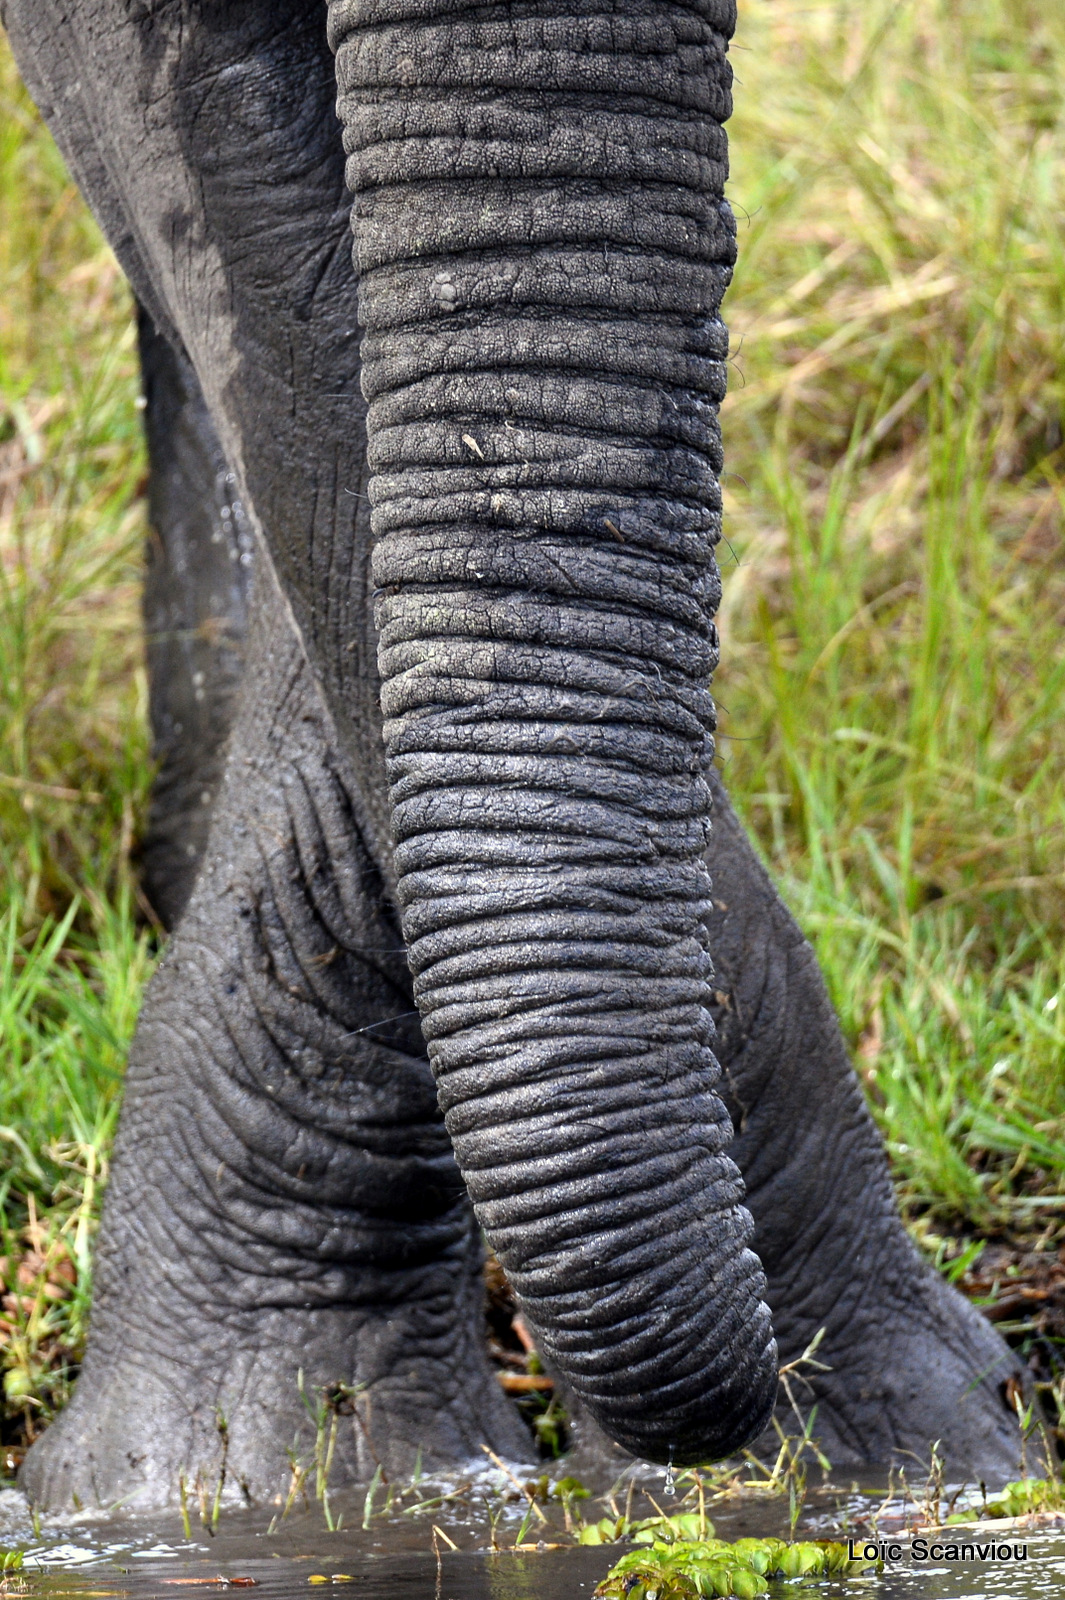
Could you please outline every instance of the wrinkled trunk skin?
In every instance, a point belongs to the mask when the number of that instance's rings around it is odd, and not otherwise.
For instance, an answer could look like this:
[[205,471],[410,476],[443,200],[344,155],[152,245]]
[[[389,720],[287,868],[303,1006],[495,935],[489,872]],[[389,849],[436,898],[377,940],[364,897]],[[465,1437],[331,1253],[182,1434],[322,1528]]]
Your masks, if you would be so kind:
[[712,971],[703,933],[713,711],[707,684],[716,660],[719,427],[728,339],[717,313],[735,251],[732,218],[724,202],[732,0],[704,0],[688,9],[648,0],[616,14],[589,14],[570,0],[548,0],[524,12],[410,0],[335,0],[329,5],[359,278],[382,699],[399,903],[419,1008],[449,1132],[480,1223],[508,1273],[543,1352],[610,1435],[640,1456],[682,1463],[718,1457],[743,1445],[767,1420],[775,1389],[774,1347],[716,1078],[709,1013]]

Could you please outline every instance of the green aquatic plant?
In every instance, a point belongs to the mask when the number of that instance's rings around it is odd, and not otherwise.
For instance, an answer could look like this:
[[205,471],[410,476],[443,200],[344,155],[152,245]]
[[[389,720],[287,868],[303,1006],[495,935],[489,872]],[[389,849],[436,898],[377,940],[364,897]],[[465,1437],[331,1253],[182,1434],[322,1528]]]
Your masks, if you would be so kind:
[[649,1548],[631,1551],[619,1560],[594,1592],[598,1600],[695,1600],[705,1596],[735,1596],[742,1600],[768,1593],[768,1579],[813,1579],[855,1576],[881,1567],[882,1563],[851,1558],[847,1545],[829,1541],[788,1543],[774,1538],[745,1538],[732,1543],[711,1537],[697,1540],[678,1538],[669,1541],[656,1538]]
[[[786,1433],[775,1418],[774,1425],[781,1441],[779,1453],[770,1466],[746,1451],[742,1462],[684,1470],[675,1476],[673,1491],[679,1502],[677,1510],[669,1514],[649,1495],[657,1515],[634,1520],[630,1515],[633,1483],[624,1515],[611,1497],[612,1514],[592,1523],[577,1519],[579,1542],[588,1546],[624,1541],[647,1544],[683,1541],[699,1542],[714,1538],[714,1528],[707,1514],[707,1501],[726,1499],[739,1492],[753,1492],[773,1496],[788,1494],[790,1506],[789,1525],[793,1535],[805,1497],[806,1475],[804,1455],[808,1449],[827,1473],[831,1467],[810,1435],[817,1412],[815,1406],[803,1424],[803,1432],[798,1439]],[[787,1374],[809,1361],[820,1340],[819,1334],[802,1358],[781,1370],[787,1394]]]
[[[1026,1478],[1009,1483],[982,1507],[982,1515],[992,1518],[1009,1518],[1044,1512],[1059,1512],[1065,1508],[1065,1477],[1057,1476],[1048,1479]],[[947,1522],[972,1522],[972,1511],[948,1517]]]
[[714,1528],[703,1512],[683,1512],[671,1516],[661,1515],[631,1521],[627,1516],[604,1517],[593,1523],[587,1523],[580,1529],[579,1542],[583,1545],[596,1545],[626,1540],[642,1544],[672,1544],[680,1542],[694,1543],[714,1538]]
[[0,1550],[0,1573],[7,1573],[21,1570],[24,1558],[22,1552],[18,1550]]

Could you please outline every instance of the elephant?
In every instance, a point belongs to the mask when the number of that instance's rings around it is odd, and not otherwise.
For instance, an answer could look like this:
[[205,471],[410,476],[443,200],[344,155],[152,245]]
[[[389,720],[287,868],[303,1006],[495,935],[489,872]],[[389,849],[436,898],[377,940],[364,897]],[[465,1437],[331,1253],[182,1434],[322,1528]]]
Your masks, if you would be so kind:
[[[484,1240],[500,1259],[584,1446],[677,1466],[727,1457],[771,1430],[781,1362],[833,1465],[926,1461],[935,1440],[951,1472],[1002,1481],[1020,1470],[1025,1373],[992,1327],[919,1258],[898,1217],[885,1156],[812,953],[737,820],[713,764],[721,446],[728,336],[718,313],[736,255],[725,192],[732,0],[0,0],[20,71],[128,277],[141,309],[154,530],[147,591],[153,723],[162,764],[144,853],[147,886],[172,932],[137,1025],[97,1249],[90,1339],[73,1401],[27,1454],[21,1481],[37,1506],[174,1504],[182,1481],[222,1472],[254,1502],[283,1491],[313,1395],[354,1419],[338,1436],[333,1481],[530,1453],[528,1437],[487,1362],[482,1329]],[[816,1363],[794,1367],[819,1334]]]

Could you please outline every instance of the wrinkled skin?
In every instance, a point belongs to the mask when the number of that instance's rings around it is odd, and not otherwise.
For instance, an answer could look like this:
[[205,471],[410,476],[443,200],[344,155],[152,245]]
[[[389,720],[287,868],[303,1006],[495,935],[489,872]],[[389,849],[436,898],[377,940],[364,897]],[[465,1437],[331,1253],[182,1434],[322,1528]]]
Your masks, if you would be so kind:
[[572,1397],[584,1440],[679,1464],[722,1456],[763,1433],[776,1396],[776,1370],[825,1330],[801,1405],[818,1404],[817,1435],[836,1464],[925,1458],[937,1438],[952,1470],[1000,1480],[1019,1470],[1021,1437],[1002,1393],[1017,1365],[992,1328],[919,1262],[896,1216],[885,1162],[810,950],[760,867],[711,766],[720,402],[726,345],[717,310],[734,251],[724,181],[729,3],[471,7],[433,0],[5,0],[4,19],[26,79],[141,300],[154,530],[146,606],[160,783],[144,852],[148,889],[174,932],[138,1026],[97,1258],[92,1334],[74,1401],[28,1456],[22,1481],[40,1505],[174,1501],[181,1476],[226,1477],[253,1499],[277,1494],[310,1427],[298,1388],[331,1393],[345,1414],[333,1480],[476,1458],[481,1446],[527,1456],[528,1442],[486,1363],[481,1332],[480,1229],[503,1260],[545,1357]]
[[211,815],[220,785],[236,693],[242,676],[253,537],[193,371],[183,351],[173,348],[141,311],[138,328],[150,469],[148,489],[150,527],[143,600],[154,758],[158,765],[141,859],[142,883],[164,927],[173,927],[186,904],[204,852]]

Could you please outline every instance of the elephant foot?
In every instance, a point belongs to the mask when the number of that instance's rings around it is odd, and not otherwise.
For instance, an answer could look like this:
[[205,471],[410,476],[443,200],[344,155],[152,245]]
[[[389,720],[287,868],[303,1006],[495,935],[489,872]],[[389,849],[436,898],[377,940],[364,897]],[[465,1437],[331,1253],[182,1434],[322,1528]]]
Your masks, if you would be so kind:
[[[795,1363],[784,1382],[776,1419],[787,1434],[798,1436],[805,1426],[834,1469],[878,1466],[901,1468],[912,1481],[923,1478],[938,1457],[950,1482],[977,1481],[997,1487],[1026,1473],[1041,1475],[1049,1469],[1046,1453],[1038,1436],[1025,1440],[1018,1423],[1015,1395],[1025,1407],[1033,1397],[1030,1379],[991,1324],[920,1260],[906,1239],[888,1236],[863,1260],[852,1261],[853,1282],[835,1305],[821,1305],[819,1324],[783,1313],[778,1324],[784,1360]],[[781,1439],[774,1428],[755,1447],[761,1456],[776,1455]],[[822,1327],[825,1331],[809,1362],[800,1357]]]
[[[901,1469],[912,1483],[923,1481],[937,1456],[949,1482],[980,1481],[993,1488],[1024,1475],[1042,1476],[1053,1469],[1041,1435],[1023,1439],[1010,1394],[1031,1401],[1031,1383],[993,1328],[959,1295],[915,1258],[906,1264],[903,1282],[893,1274],[866,1303],[842,1302],[835,1320],[826,1306],[822,1324],[794,1322],[785,1310],[777,1319],[784,1368],[773,1425],[750,1448],[768,1466],[779,1456],[782,1433],[796,1449],[806,1433],[833,1471]],[[571,1407],[570,1430],[574,1442],[566,1468],[587,1483],[605,1485],[634,1464],[578,1404]],[[824,1331],[810,1361],[801,1357],[823,1327]],[[809,1446],[802,1453],[808,1466],[815,1456]],[[662,1472],[636,1463],[637,1470]]]
[[289,1492],[294,1461],[313,1457],[317,1427],[334,1429],[333,1482],[409,1472],[419,1455],[425,1468],[464,1465],[486,1445],[509,1456],[528,1456],[529,1437],[486,1362],[481,1241],[442,1120],[413,1002],[403,946],[379,872],[358,828],[333,733],[285,615],[267,594],[249,644],[249,667],[206,856],[191,900],[148,991],[133,1049],[96,1256],[92,1330],[74,1400],[24,1463],[23,1485],[39,1507],[177,1503],[183,1484],[223,1492],[268,1502]]
[[531,1452],[528,1438],[475,1350],[455,1340],[451,1278],[465,1273],[465,1262],[439,1263],[436,1297],[406,1298],[398,1316],[272,1311],[202,1331],[197,1347],[180,1363],[160,1351],[154,1363],[143,1357],[113,1360],[98,1342],[70,1405],[32,1448],[21,1471],[20,1486],[37,1509],[159,1508],[185,1501],[195,1517],[219,1495],[226,1504],[283,1505],[309,1475],[308,1492],[313,1492],[318,1459],[331,1450],[330,1491],[370,1479],[379,1467],[389,1482],[408,1477],[417,1466],[427,1472],[454,1470],[484,1461],[483,1446],[518,1460]]
[[[782,1365],[795,1363],[823,1329],[815,1359],[830,1371],[800,1365],[789,1377],[792,1395],[804,1418],[817,1405],[813,1431],[833,1466],[884,1465],[927,1466],[936,1440],[951,1476],[1003,1481],[1020,1473],[1025,1453],[1016,1413],[1004,1397],[1011,1376],[1024,1394],[1031,1386],[1016,1359],[990,1324],[920,1259],[900,1222],[883,1147],[846,1050],[814,953],[769,880],[714,773],[714,835],[708,858],[715,894],[707,930],[716,968],[716,1046],[736,1136],[731,1152],[743,1175]],[[788,1395],[780,1393],[776,1421],[789,1433],[800,1431]],[[760,1441],[759,1453],[776,1455],[780,1439],[774,1429]]]

